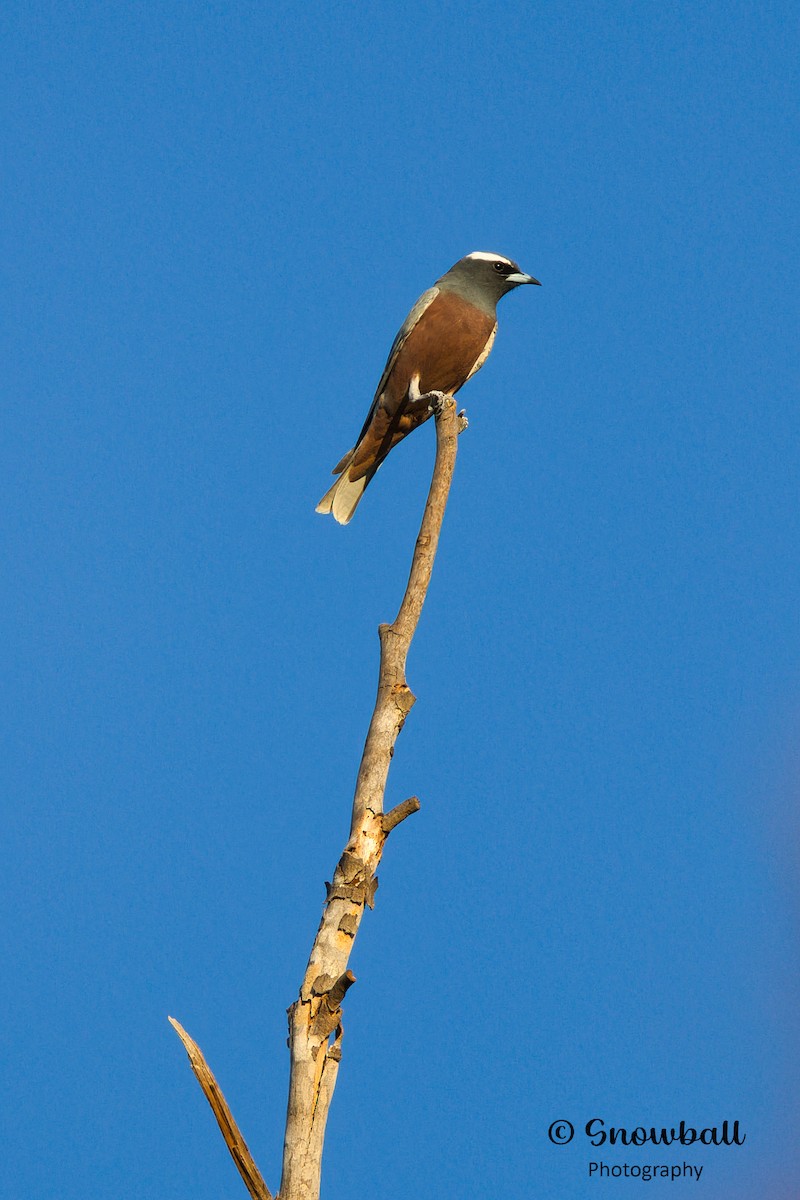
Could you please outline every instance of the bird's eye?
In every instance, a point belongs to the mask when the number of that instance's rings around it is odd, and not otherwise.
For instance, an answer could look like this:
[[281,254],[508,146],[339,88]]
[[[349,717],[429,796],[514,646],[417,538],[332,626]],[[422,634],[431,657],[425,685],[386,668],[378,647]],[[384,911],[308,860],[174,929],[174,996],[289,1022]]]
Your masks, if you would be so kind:
[[503,272],[507,270],[507,264],[499,261],[495,261],[493,265],[494,270],[498,272]]

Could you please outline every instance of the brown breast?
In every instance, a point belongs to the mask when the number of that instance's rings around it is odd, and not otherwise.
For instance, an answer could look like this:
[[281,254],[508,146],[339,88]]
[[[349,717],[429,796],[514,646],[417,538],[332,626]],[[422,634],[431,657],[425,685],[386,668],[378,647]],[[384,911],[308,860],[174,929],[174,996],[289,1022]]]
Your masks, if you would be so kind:
[[420,391],[438,390],[453,394],[465,383],[494,331],[496,321],[452,292],[441,292],[428,308],[407,338],[399,354],[385,389],[386,395],[399,400],[406,395],[412,375],[420,374]]
[[453,293],[443,292],[432,302],[408,336],[398,355],[374,412],[371,423],[357,447],[349,473],[351,480],[372,473],[392,447],[430,416],[426,408],[408,411],[403,408],[412,376],[419,375],[420,392],[439,391],[453,394],[463,385],[488,354],[496,327],[496,321]]

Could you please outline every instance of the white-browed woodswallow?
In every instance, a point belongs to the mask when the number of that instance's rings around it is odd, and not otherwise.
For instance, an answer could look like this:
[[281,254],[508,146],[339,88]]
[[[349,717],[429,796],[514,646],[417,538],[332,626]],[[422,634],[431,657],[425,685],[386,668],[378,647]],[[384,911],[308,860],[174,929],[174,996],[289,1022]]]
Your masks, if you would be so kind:
[[491,350],[497,329],[496,304],[504,294],[522,284],[539,284],[538,280],[524,273],[514,261],[494,253],[473,252],[460,260],[417,300],[395,339],[370,410],[354,448],[343,457],[332,472],[339,477],[318,504],[316,512],[331,513],[340,524],[349,523],[365,489],[392,448],[432,415],[431,403],[445,394],[454,394],[482,367]]

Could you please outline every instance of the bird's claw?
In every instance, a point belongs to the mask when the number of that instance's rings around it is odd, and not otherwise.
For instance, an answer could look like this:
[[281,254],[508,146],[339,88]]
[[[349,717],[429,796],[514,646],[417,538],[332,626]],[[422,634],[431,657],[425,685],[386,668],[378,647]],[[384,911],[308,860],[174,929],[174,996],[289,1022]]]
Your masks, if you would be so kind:
[[437,391],[430,391],[427,396],[429,403],[429,411],[435,416],[440,416],[444,408],[447,397],[445,392]]
[[457,415],[457,431],[459,434],[464,432],[468,427],[469,423],[466,412],[463,408]]
[[419,374],[411,376],[407,392],[409,404],[421,410],[427,405],[427,411],[437,417],[441,415],[446,402],[449,398],[447,393],[437,390],[421,393]]

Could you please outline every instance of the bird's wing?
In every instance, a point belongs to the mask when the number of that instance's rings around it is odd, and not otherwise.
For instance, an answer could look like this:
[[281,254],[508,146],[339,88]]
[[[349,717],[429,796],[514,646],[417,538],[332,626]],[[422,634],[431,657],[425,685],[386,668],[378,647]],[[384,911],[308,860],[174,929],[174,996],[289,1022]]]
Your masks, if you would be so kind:
[[[410,334],[419,321],[422,315],[433,302],[439,294],[440,289],[434,286],[423,293],[412,308],[394,340],[370,409],[355,445],[357,447],[363,438],[371,423],[379,401],[401,349]],[[345,462],[352,452],[351,450],[334,469],[334,474],[339,473],[344,467]]]
[[400,351],[411,332],[427,309],[439,295],[440,289],[434,286],[426,291],[416,302],[409,313],[403,325],[395,338],[389,353],[388,359],[376,391],[376,398],[382,393]]

